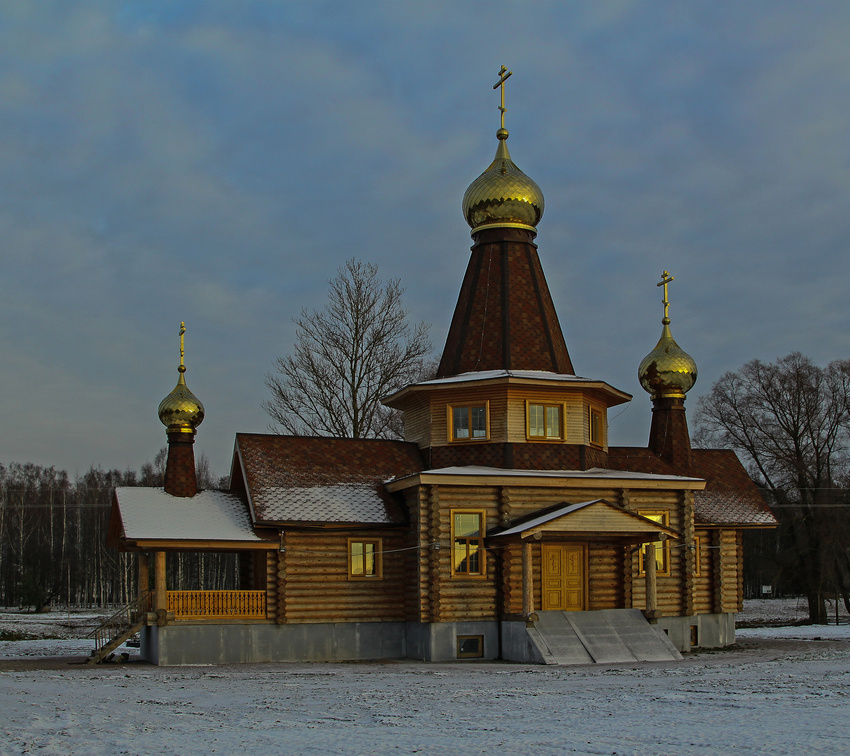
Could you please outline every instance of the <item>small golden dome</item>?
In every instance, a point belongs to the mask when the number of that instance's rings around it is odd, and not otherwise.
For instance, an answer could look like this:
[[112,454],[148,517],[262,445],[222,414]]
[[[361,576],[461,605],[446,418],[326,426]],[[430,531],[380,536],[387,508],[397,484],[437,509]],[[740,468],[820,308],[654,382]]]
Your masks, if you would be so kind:
[[673,338],[669,326],[669,306],[667,285],[675,279],[665,270],[658,286],[663,286],[663,297],[664,315],[662,321],[662,334],[656,346],[641,362],[638,371],[638,377],[641,385],[653,398],[666,397],[676,397],[683,398],[696,382],[698,373],[696,363],[693,358],[682,349]]
[[680,348],[671,335],[668,323],[664,323],[662,334],[656,346],[641,362],[638,371],[638,377],[642,387],[654,397],[684,397],[697,381],[697,366],[693,358]]
[[184,341],[185,325],[181,322],[180,339],[180,364],[178,368],[179,376],[177,384],[170,394],[163,399],[158,408],[158,416],[169,432],[177,432],[194,433],[196,429],[203,421],[205,414],[203,405],[186,386],[184,375],[186,368],[184,364]]
[[474,233],[486,228],[503,227],[524,228],[535,232],[544,210],[544,198],[539,186],[516,166],[512,160],[507,145],[508,131],[501,127],[497,132],[499,143],[494,160],[486,170],[470,184],[464,195],[462,204],[464,216]]

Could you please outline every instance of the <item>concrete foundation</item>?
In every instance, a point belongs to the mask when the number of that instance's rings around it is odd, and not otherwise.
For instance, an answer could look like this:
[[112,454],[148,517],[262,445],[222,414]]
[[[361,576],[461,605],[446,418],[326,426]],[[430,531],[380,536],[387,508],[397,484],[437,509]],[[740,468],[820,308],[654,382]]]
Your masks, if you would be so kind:
[[730,645],[735,642],[735,613],[718,613],[679,617],[662,617],[657,620],[657,626],[666,633],[673,644],[680,652],[687,652],[697,648],[717,648]]
[[186,665],[302,661],[337,661],[405,658],[404,623],[338,623],[285,625],[263,624],[202,624],[174,623],[164,627],[145,627],[141,635],[141,657],[151,663],[161,665]]
[[[173,623],[163,627],[145,627],[141,634],[141,657],[151,663],[161,665],[190,665],[238,663],[412,659],[439,662],[459,660],[459,639],[468,638],[481,654],[468,658],[482,660],[502,659],[515,662],[541,664],[558,662],[546,658],[545,645],[534,639],[535,628],[526,626],[525,621],[474,621],[468,622],[425,623],[384,622],[368,623],[266,624],[207,624]],[[734,613],[677,617],[661,617],[656,623],[680,652],[689,651],[693,647],[720,647],[734,642]]]

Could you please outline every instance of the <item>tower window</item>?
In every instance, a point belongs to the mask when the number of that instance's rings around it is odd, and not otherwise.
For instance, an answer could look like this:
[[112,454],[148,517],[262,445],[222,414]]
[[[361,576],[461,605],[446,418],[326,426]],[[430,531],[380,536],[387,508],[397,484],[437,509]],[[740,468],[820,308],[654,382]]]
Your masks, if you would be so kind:
[[592,407],[589,410],[589,431],[590,443],[602,446],[604,442],[603,417],[602,412]]
[[450,440],[457,441],[485,440],[489,437],[488,408],[487,403],[472,405],[454,405],[449,407]]
[[527,436],[532,439],[542,439],[559,440],[563,438],[563,404],[548,404],[527,402]]

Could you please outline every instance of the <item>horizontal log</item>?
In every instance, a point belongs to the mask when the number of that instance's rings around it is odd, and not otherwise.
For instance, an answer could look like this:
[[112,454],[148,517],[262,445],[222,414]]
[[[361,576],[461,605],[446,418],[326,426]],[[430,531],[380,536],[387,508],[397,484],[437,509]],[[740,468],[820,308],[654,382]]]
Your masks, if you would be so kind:
[[377,617],[365,615],[351,615],[344,618],[334,615],[315,615],[317,616],[291,615],[287,612],[284,623],[282,624],[306,624],[329,623],[382,622],[402,622],[406,620],[406,616],[402,615],[392,617]]

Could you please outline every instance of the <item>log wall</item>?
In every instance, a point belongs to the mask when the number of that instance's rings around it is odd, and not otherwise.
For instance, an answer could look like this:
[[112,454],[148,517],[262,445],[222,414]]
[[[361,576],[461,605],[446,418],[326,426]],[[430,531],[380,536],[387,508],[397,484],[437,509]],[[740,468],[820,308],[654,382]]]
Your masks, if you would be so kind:
[[[625,490],[601,486],[594,489],[494,486],[420,486],[405,492],[411,523],[410,529],[333,532],[289,530],[282,535],[283,552],[269,551],[265,558],[268,617],[279,622],[318,622],[395,621],[436,622],[495,619],[501,614],[517,615],[523,612],[522,567],[522,542],[504,543],[497,539],[488,544],[484,557],[486,568],[484,576],[452,576],[451,510],[484,510],[487,530],[515,522],[518,518],[552,505],[602,499],[619,503],[632,511],[667,511],[670,526],[692,541],[695,534],[702,539],[698,575],[694,552],[678,539],[667,540],[669,573],[657,576],[658,608],[666,615],[737,611],[741,596],[741,539],[735,530],[695,530],[686,522],[690,504],[688,492],[657,490]],[[639,573],[639,549],[587,538],[587,609],[592,610],[625,607],[645,608],[645,577]],[[383,578],[372,580],[348,580],[348,538],[383,539]],[[541,543],[532,542],[534,610],[541,609]]]
[[[284,537],[285,552],[278,555],[278,594],[275,598],[277,622],[282,623],[403,621],[405,617],[405,580],[410,571],[408,551],[399,551],[409,545],[407,534],[400,530],[375,529],[340,532],[312,532],[287,531]],[[348,576],[348,539],[382,540],[382,578],[351,580]]]
[[[657,607],[663,614],[677,616],[685,613],[686,603],[683,587],[685,583],[684,571],[686,563],[685,551],[687,550],[683,539],[669,539],[662,545],[658,542],[655,547],[667,549],[668,569],[667,573],[657,573]],[[628,509],[637,513],[642,511],[667,512],[669,527],[679,532],[685,531],[683,516],[683,493],[676,491],[650,491],[639,489],[631,489],[621,502]],[[646,585],[645,576],[640,573],[640,549],[633,549],[631,553],[625,580],[631,587],[631,607],[646,609]]]
[[710,532],[705,530],[698,530],[694,533],[700,540],[701,545],[699,557],[699,575],[695,575],[693,581],[693,596],[694,610],[696,614],[714,612],[713,569],[713,558],[714,551],[710,548],[712,544],[712,536]]

